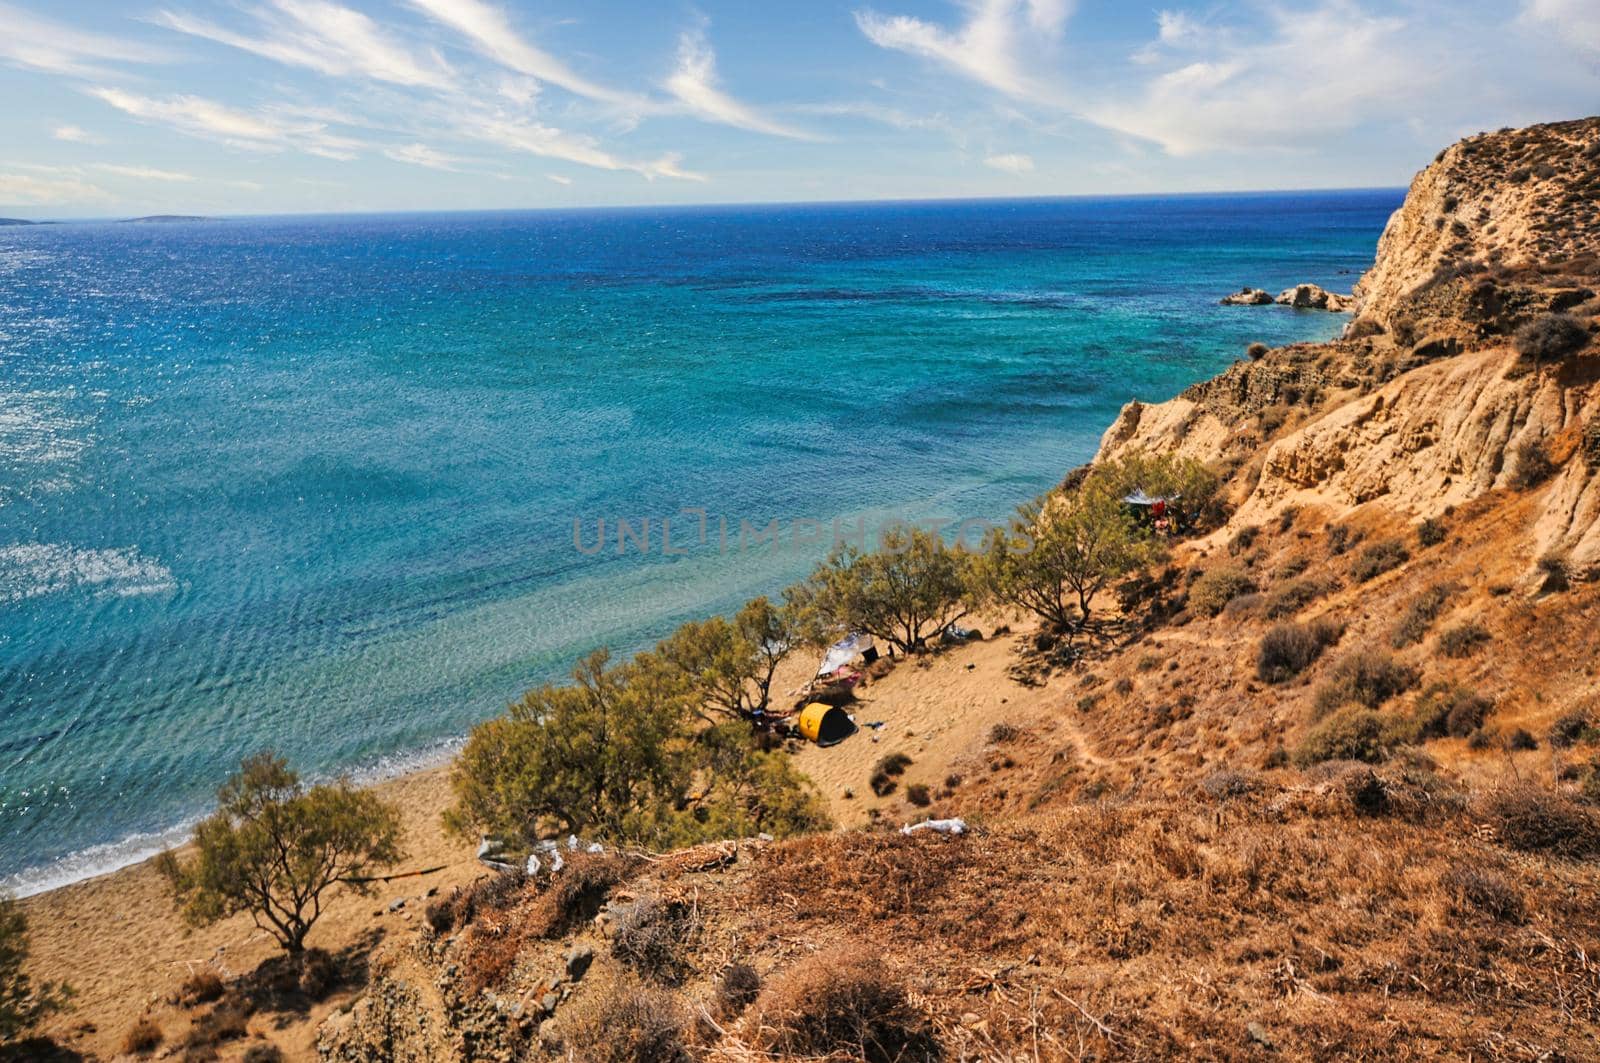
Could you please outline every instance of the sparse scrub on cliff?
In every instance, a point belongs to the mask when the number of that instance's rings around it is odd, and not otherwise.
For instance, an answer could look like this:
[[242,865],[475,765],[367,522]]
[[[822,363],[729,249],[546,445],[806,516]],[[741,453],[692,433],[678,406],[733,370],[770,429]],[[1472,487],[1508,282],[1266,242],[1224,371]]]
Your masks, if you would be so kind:
[[1537,566],[1543,577],[1541,590],[1547,593],[1556,593],[1568,591],[1571,585],[1570,560],[1564,552],[1552,551],[1542,556],[1537,562]]
[[292,956],[302,953],[305,939],[322,912],[327,892],[339,886],[356,893],[371,892],[371,876],[403,859],[399,811],[372,792],[354,788],[346,781],[306,788],[284,760],[268,753],[245,759],[239,771],[218,790],[218,810],[194,829],[193,854],[184,859],[169,851],[158,862],[186,919],[196,925],[210,924],[237,912],[246,912]]
[[700,928],[694,908],[685,902],[644,894],[630,903],[612,908],[612,953],[646,979],[661,985],[674,986],[681,984],[690,969],[687,953],[689,944]]
[[1267,344],[1259,342],[1253,342],[1246,348],[1246,353],[1250,360],[1254,361],[1258,361],[1263,358],[1269,353],[1270,349]]
[[1491,640],[1490,631],[1477,621],[1467,621],[1446,629],[1438,635],[1437,645],[1440,653],[1447,657],[1460,659],[1469,656],[1479,648]]
[[1410,740],[1417,741],[1443,736],[1466,737],[1477,732],[1493,709],[1493,702],[1467,687],[1458,684],[1441,682],[1432,684],[1419,696],[1411,716]]
[[1388,654],[1370,650],[1357,650],[1340,659],[1334,666],[1327,679],[1317,690],[1314,701],[1314,713],[1319,717],[1352,703],[1371,709],[1376,709],[1390,699],[1415,686],[1420,677],[1417,670],[1398,661]]
[[940,1053],[931,1027],[879,956],[866,948],[844,948],[808,956],[771,980],[754,1004],[760,1018],[758,1039],[763,1047],[787,1057],[821,1058],[842,1055],[872,1063],[914,1063],[939,1059]]
[[1537,363],[1541,363],[1560,359],[1579,351],[1588,343],[1588,331],[1577,319],[1566,313],[1551,313],[1539,316],[1518,328],[1514,335],[1514,345],[1521,355]]
[[1529,440],[1518,446],[1514,452],[1512,468],[1507,482],[1513,490],[1526,491],[1538,486],[1550,478],[1558,469],[1542,440]]
[[1422,521],[1417,528],[1417,534],[1419,545],[1423,548],[1428,548],[1441,544],[1446,537],[1447,531],[1446,526],[1442,520],[1430,517]]
[[1280,588],[1269,595],[1264,608],[1264,615],[1270,619],[1280,619],[1295,616],[1312,602],[1325,595],[1328,590],[1327,584],[1312,578],[1300,578]]
[[689,1063],[693,1058],[687,1043],[685,1031],[687,1016],[678,1001],[666,992],[625,983],[612,988],[601,997],[570,1005],[563,1018],[565,1041],[576,1063]]
[[1363,548],[1351,565],[1350,575],[1357,583],[1366,582],[1398,567],[1410,559],[1410,555],[1403,543],[1396,539],[1388,539],[1373,543]]
[[1552,746],[1559,749],[1570,748],[1578,742],[1589,729],[1589,716],[1584,710],[1576,710],[1564,714],[1552,723],[1547,739]]
[[1515,849],[1531,852],[1541,852],[1576,858],[1600,854],[1600,820],[1590,811],[1568,798],[1533,784],[1519,784],[1490,791],[1481,801],[1483,814],[1494,826],[1499,840]]
[[159,1026],[148,1016],[143,1016],[125,1034],[122,1045],[122,1052],[127,1055],[146,1055],[155,1051],[162,1043],[164,1035]]
[[1217,616],[1233,598],[1256,591],[1255,584],[1249,575],[1236,565],[1222,564],[1207,570],[1196,579],[1189,592],[1188,603],[1190,609],[1205,616]]
[[1390,642],[1394,649],[1403,649],[1422,641],[1451,598],[1462,591],[1460,585],[1446,581],[1432,584],[1409,604],[1390,636]]
[[1339,627],[1330,621],[1323,620],[1309,625],[1280,624],[1268,631],[1260,643],[1257,658],[1257,676],[1265,682],[1280,683],[1297,676],[1318,659],[1326,647],[1336,641],[1339,636]]
[[1348,525],[1330,524],[1327,528],[1327,542],[1329,554],[1333,556],[1341,555],[1353,546],[1358,544],[1362,538],[1362,533],[1352,530]]

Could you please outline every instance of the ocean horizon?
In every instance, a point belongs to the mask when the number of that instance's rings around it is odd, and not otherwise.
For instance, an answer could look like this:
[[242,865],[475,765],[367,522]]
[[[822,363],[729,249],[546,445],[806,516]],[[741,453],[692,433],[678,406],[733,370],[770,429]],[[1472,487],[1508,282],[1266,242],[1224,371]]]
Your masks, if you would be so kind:
[[1371,262],[1377,237],[1403,190],[1355,191],[232,217],[224,224],[127,225],[105,220],[0,229],[0,892],[27,894],[111,870],[178,841],[240,757],[272,747],[309,775],[374,777],[443,759],[466,729],[603,644],[624,655],[651,644],[684,620],[725,610],[802,577],[840,534],[868,536],[895,521],[995,524],[1088,458],[1123,402],[1165,399],[1241,357],[1246,344],[1328,340],[1346,315],[1217,304],[1244,283],[1274,290],[1309,281],[1344,292]]

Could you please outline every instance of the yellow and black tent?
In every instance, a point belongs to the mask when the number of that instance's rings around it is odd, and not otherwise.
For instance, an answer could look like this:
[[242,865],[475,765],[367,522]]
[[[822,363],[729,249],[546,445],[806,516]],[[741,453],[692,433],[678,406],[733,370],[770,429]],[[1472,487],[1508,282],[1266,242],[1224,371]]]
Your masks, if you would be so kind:
[[828,746],[838,743],[855,732],[856,726],[849,716],[842,708],[819,702],[812,702],[803,707],[799,715],[798,730],[803,737],[821,746]]

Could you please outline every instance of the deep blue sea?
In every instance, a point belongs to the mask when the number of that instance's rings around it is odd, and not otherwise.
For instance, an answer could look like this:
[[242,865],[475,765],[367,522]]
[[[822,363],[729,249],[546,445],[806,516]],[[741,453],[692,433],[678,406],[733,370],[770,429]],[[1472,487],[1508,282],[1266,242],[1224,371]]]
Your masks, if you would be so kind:
[[[1221,308],[1217,298],[1244,283],[1275,289],[1306,280],[1348,292],[1401,191],[1293,195],[252,219],[164,225],[80,224],[0,229],[0,887],[24,893],[128,862],[176,836],[242,755],[271,746],[309,775],[377,772],[437,755],[471,726],[599,644],[631,652],[690,618],[729,608],[801,576],[831,544],[836,519],[847,534],[891,520],[998,520],[1085,460],[1124,401],[1164,399],[1238,358],[1247,343],[1329,338],[1344,318],[1283,308]],[[778,520],[780,542],[739,542],[740,521],[763,531]],[[661,550],[661,519],[673,518],[671,554]],[[617,553],[617,521],[629,521],[628,552]],[[651,521],[651,552],[638,549],[644,520]]]

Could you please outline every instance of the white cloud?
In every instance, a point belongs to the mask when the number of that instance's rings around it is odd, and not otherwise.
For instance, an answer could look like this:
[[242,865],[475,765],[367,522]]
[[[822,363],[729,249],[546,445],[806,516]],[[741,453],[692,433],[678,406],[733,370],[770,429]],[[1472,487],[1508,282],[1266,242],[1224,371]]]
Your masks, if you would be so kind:
[[1523,10],[1524,18],[1553,32],[1565,40],[1585,50],[1600,52],[1600,5],[1593,0],[1526,0]]
[[566,176],[553,173],[547,173],[546,176],[548,180],[563,186],[571,186],[573,183],[573,179]]
[[1174,156],[1235,147],[1293,147],[1395,112],[1433,87],[1441,67],[1430,53],[1428,38],[1399,17],[1371,15],[1350,0],[1330,0],[1316,9],[1275,10],[1247,33],[1235,34],[1166,12],[1160,17],[1157,42],[1141,58],[1161,68],[1138,92],[1120,99],[1104,99],[1084,105],[1083,114],[1102,125],[1156,142]]
[[479,0],[409,0],[412,6],[466,37],[479,52],[510,69],[538,80],[548,82],[584,98],[630,108],[647,106],[643,100],[632,94],[604,86],[578,75],[559,59],[522,38],[514,29],[502,11]]
[[35,205],[85,202],[109,198],[104,190],[71,176],[46,179],[27,175],[0,173],[0,204],[19,205]]
[[104,63],[148,63],[162,61],[164,53],[114,37],[84,31],[40,17],[6,3],[0,3],[0,62],[57,74],[87,77],[100,77],[107,73]]
[[75,125],[68,124],[56,127],[51,134],[54,139],[67,142],[87,144],[99,144],[104,143],[104,139]]
[[398,85],[446,89],[453,84],[452,72],[437,54],[415,55],[393,40],[366,14],[323,0],[272,0],[273,10],[257,9],[254,14],[267,33],[262,37],[236,32],[201,18],[169,10],[159,12],[154,21],[172,30],[206,39],[287,64],[306,68],[331,76],[361,76]]
[[1029,72],[1028,54],[1048,47],[1061,37],[1071,6],[1060,0],[971,0],[965,6],[969,18],[955,31],[913,16],[884,16],[869,10],[856,11],[857,26],[875,45],[932,60],[1014,98],[1035,99],[1050,95],[1044,84]]
[[414,143],[404,146],[384,149],[384,154],[393,161],[449,172],[458,172],[463,160],[441,152],[423,143]]
[[142,166],[99,163],[94,164],[94,168],[103,172],[132,179],[171,182],[190,182],[196,179],[190,174]]
[[770,119],[730,96],[718,87],[714,53],[701,30],[685,32],[680,39],[677,68],[666,83],[667,90],[692,113],[707,120],[750,131],[794,139],[815,140],[813,135]]
[[649,179],[664,177],[703,181],[704,176],[681,169],[681,157],[674,152],[649,163],[624,160],[603,149],[594,138],[581,134],[567,132],[538,122],[496,113],[467,113],[456,117],[455,131],[462,135],[510,149],[608,171],[633,171]]
[[201,97],[186,95],[152,98],[109,87],[88,89],[91,95],[136,118],[169,126],[188,135],[214,140],[247,150],[268,151],[292,149],[327,158],[342,160],[352,159],[364,145],[360,141],[330,132],[324,122],[296,116],[290,110],[274,114],[269,111],[245,112]]
[[1031,173],[1035,170],[1035,164],[1033,159],[1030,155],[1019,153],[1007,153],[992,155],[984,159],[984,165],[990,168],[1015,175],[1020,175]]

